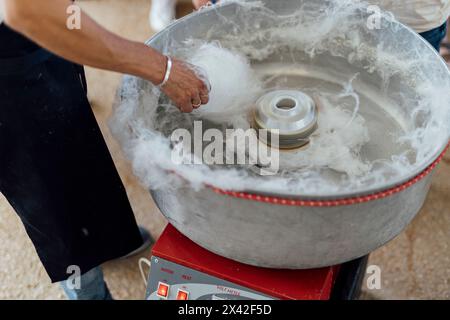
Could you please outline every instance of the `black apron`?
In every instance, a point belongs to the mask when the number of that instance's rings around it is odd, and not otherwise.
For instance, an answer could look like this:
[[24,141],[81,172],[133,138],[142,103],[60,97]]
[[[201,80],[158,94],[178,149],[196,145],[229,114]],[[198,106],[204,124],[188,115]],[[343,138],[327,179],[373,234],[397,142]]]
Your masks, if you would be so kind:
[[142,240],[124,188],[108,150],[86,96],[86,85],[83,68],[47,52],[2,24],[0,28],[0,190],[6,197],[21,219],[51,280],[57,282],[68,278],[67,268],[72,265],[78,265],[84,273],[106,261],[123,256],[142,245]]

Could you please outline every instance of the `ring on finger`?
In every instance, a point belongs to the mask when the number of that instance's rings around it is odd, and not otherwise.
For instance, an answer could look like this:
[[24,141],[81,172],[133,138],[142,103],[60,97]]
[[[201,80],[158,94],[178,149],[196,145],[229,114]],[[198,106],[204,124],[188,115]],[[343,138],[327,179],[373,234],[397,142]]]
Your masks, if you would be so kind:
[[192,106],[195,108],[197,108],[201,106],[201,102],[197,104],[193,102],[195,101],[192,101],[192,102]]

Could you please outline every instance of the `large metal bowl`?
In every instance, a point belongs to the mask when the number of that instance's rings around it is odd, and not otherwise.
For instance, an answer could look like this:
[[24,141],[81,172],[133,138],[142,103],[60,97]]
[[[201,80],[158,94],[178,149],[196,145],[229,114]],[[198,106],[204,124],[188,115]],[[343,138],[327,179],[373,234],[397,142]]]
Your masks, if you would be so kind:
[[[197,191],[189,186],[170,189],[160,188],[152,191],[153,197],[161,211],[176,228],[199,245],[218,254],[245,263],[264,267],[285,268],[313,268],[341,263],[364,255],[389,241],[401,232],[419,211],[429,190],[434,164],[443,151],[448,140],[448,132],[442,132],[441,136],[437,136],[429,157],[413,170],[388,183],[362,186],[357,190],[344,190],[329,194],[319,192],[298,194],[289,189],[284,192],[263,192],[256,190],[236,193],[207,187]],[[275,62],[286,65],[284,76],[299,86],[317,83],[331,90],[336,86],[334,79],[347,79],[356,72],[361,73],[355,88],[362,96],[363,107],[361,111],[367,119],[372,141],[362,152],[367,159],[395,154],[399,147],[390,143],[389,134],[416,125],[407,120],[409,110],[403,106],[394,110],[395,100],[399,92],[413,96],[413,87],[406,82],[394,77],[387,87],[382,87],[380,74],[368,72],[359,65],[345,59],[326,54],[307,59],[295,67],[290,66],[287,58],[280,54],[258,62],[254,61],[255,68],[264,69]],[[214,9],[210,8],[192,16],[181,19],[149,40],[148,44],[160,50],[166,50],[169,43],[178,42],[191,38],[220,39],[235,27],[244,22],[239,19],[239,4],[229,2]],[[407,27],[395,22],[390,29],[369,34],[367,40],[373,42],[381,41],[399,43],[399,49],[405,44],[427,54],[427,59],[433,59],[434,72],[440,73],[448,80],[450,76],[443,61],[424,40]],[[281,15],[287,15],[305,5],[323,3],[328,1],[308,0],[296,0],[274,1],[264,0],[267,7]],[[224,25],[224,29],[211,31],[218,21],[223,21],[224,17],[233,23]],[[365,27],[369,13],[361,11],[361,28]],[[148,83],[140,82],[142,90],[149,90]],[[444,102],[443,107],[448,108],[448,103]]]

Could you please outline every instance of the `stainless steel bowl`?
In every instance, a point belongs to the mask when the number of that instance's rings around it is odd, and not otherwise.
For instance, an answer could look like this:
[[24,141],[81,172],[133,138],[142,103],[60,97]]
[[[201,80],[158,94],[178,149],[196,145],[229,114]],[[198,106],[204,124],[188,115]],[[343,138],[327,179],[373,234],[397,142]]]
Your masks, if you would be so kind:
[[[159,188],[152,191],[153,197],[162,212],[177,229],[198,244],[215,253],[245,263],[264,267],[285,268],[313,268],[341,263],[364,255],[384,244],[400,233],[415,216],[423,204],[430,186],[433,164],[443,151],[448,140],[448,131],[436,135],[429,157],[418,166],[388,183],[376,183],[361,186],[354,190],[338,190],[332,193],[320,192],[305,192],[300,194],[288,188],[282,192],[260,191],[257,186],[244,192],[231,192],[206,187],[198,192],[187,183],[184,187],[170,188]],[[252,61],[254,68],[270,79],[268,86],[276,86],[280,82],[285,89],[300,89],[310,95],[308,88],[314,87],[337,94],[342,89],[338,84],[358,73],[358,80],[352,84],[361,97],[361,113],[367,120],[371,140],[361,151],[362,157],[369,160],[389,157],[407,149],[394,143],[391,137],[420,124],[411,119],[411,109],[415,94],[415,84],[393,74],[390,84],[385,86],[381,74],[364,69],[364,64],[326,53],[307,55],[301,51],[277,53],[261,61]],[[179,20],[149,40],[148,44],[160,50],[167,50],[169,44],[183,41],[189,38],[225,39],[228,34],[239,31],[241,26],[250,25],[254,22],[242,18],[240,4],[228,3],[214,8],[209,8]],[[426,56],[429,72],[439,73],[447,82],[450,76],[445,64],[424,40],[408,28],[393,21],[385,30],[367,32],[367,42],[374,48],[378,43],[389,44],[389,48],[408,58],[405,47],[415,47],[417,51]],[[300,8],[307,10],[322,5],[327,5],[328,0],[263,0],[267,7],[282,16],[287,16]],[[136,101],[141,101],[140,94],[152,88],[147,82],[138,80]],[[359,28],[366,28],[367,13],[363,11],[352,18],[360,20]],[[264,19],[260,19],[254,28],[264,28]],[[330,172],[330,184],[340,177]],[[410,104],[400,103],[405,96],[411,97]],[[448,102],[443,102],[442,108],[448,108]],[[413,68],[423,69],[420,63]]]

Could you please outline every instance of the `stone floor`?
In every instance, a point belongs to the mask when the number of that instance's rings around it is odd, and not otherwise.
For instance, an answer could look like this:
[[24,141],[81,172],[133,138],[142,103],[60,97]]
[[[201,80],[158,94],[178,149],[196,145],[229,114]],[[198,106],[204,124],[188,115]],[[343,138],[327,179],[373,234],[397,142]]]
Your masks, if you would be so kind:
[[[436,173],[432,187],[424,208],[409,227],[399,236],[387,245],[372,254],[369,263],[377,265],[381,268],[382,286],[380,290],[369,290],[364,286],[363,299],[450,299],[450,196],[450,154],[448,154]],[[4,198],[0,196],[0,299],[65,299],[58,285],[50,283],[20,222]],[[141,187],[131,172],[129,165],[124,159],[116,142],[112,139],[106,123],[110,114],[114,93],[120,80],[120,75],[109,72],[87,68],[87,74],[92,105],[119,171],[124,182],[135,213],[139,223],[149,228],[157,238],[165,225],[165,221],[154,205],[148,192]],[[147,18],[150,0],[85,0],[80,3],[92,16],[109,29],[131,39],[142,41],[150,37],[152,33],[148,25]],[[143,299],[145,289],[138,270],[137,261],[139,256],[127,260],[109,262],[104,267],[106,278],[113,294],[118,299]],[[179,12],[189,12],[190,8],[185,5]],[[149,256],[147,251],[141,256]]]

